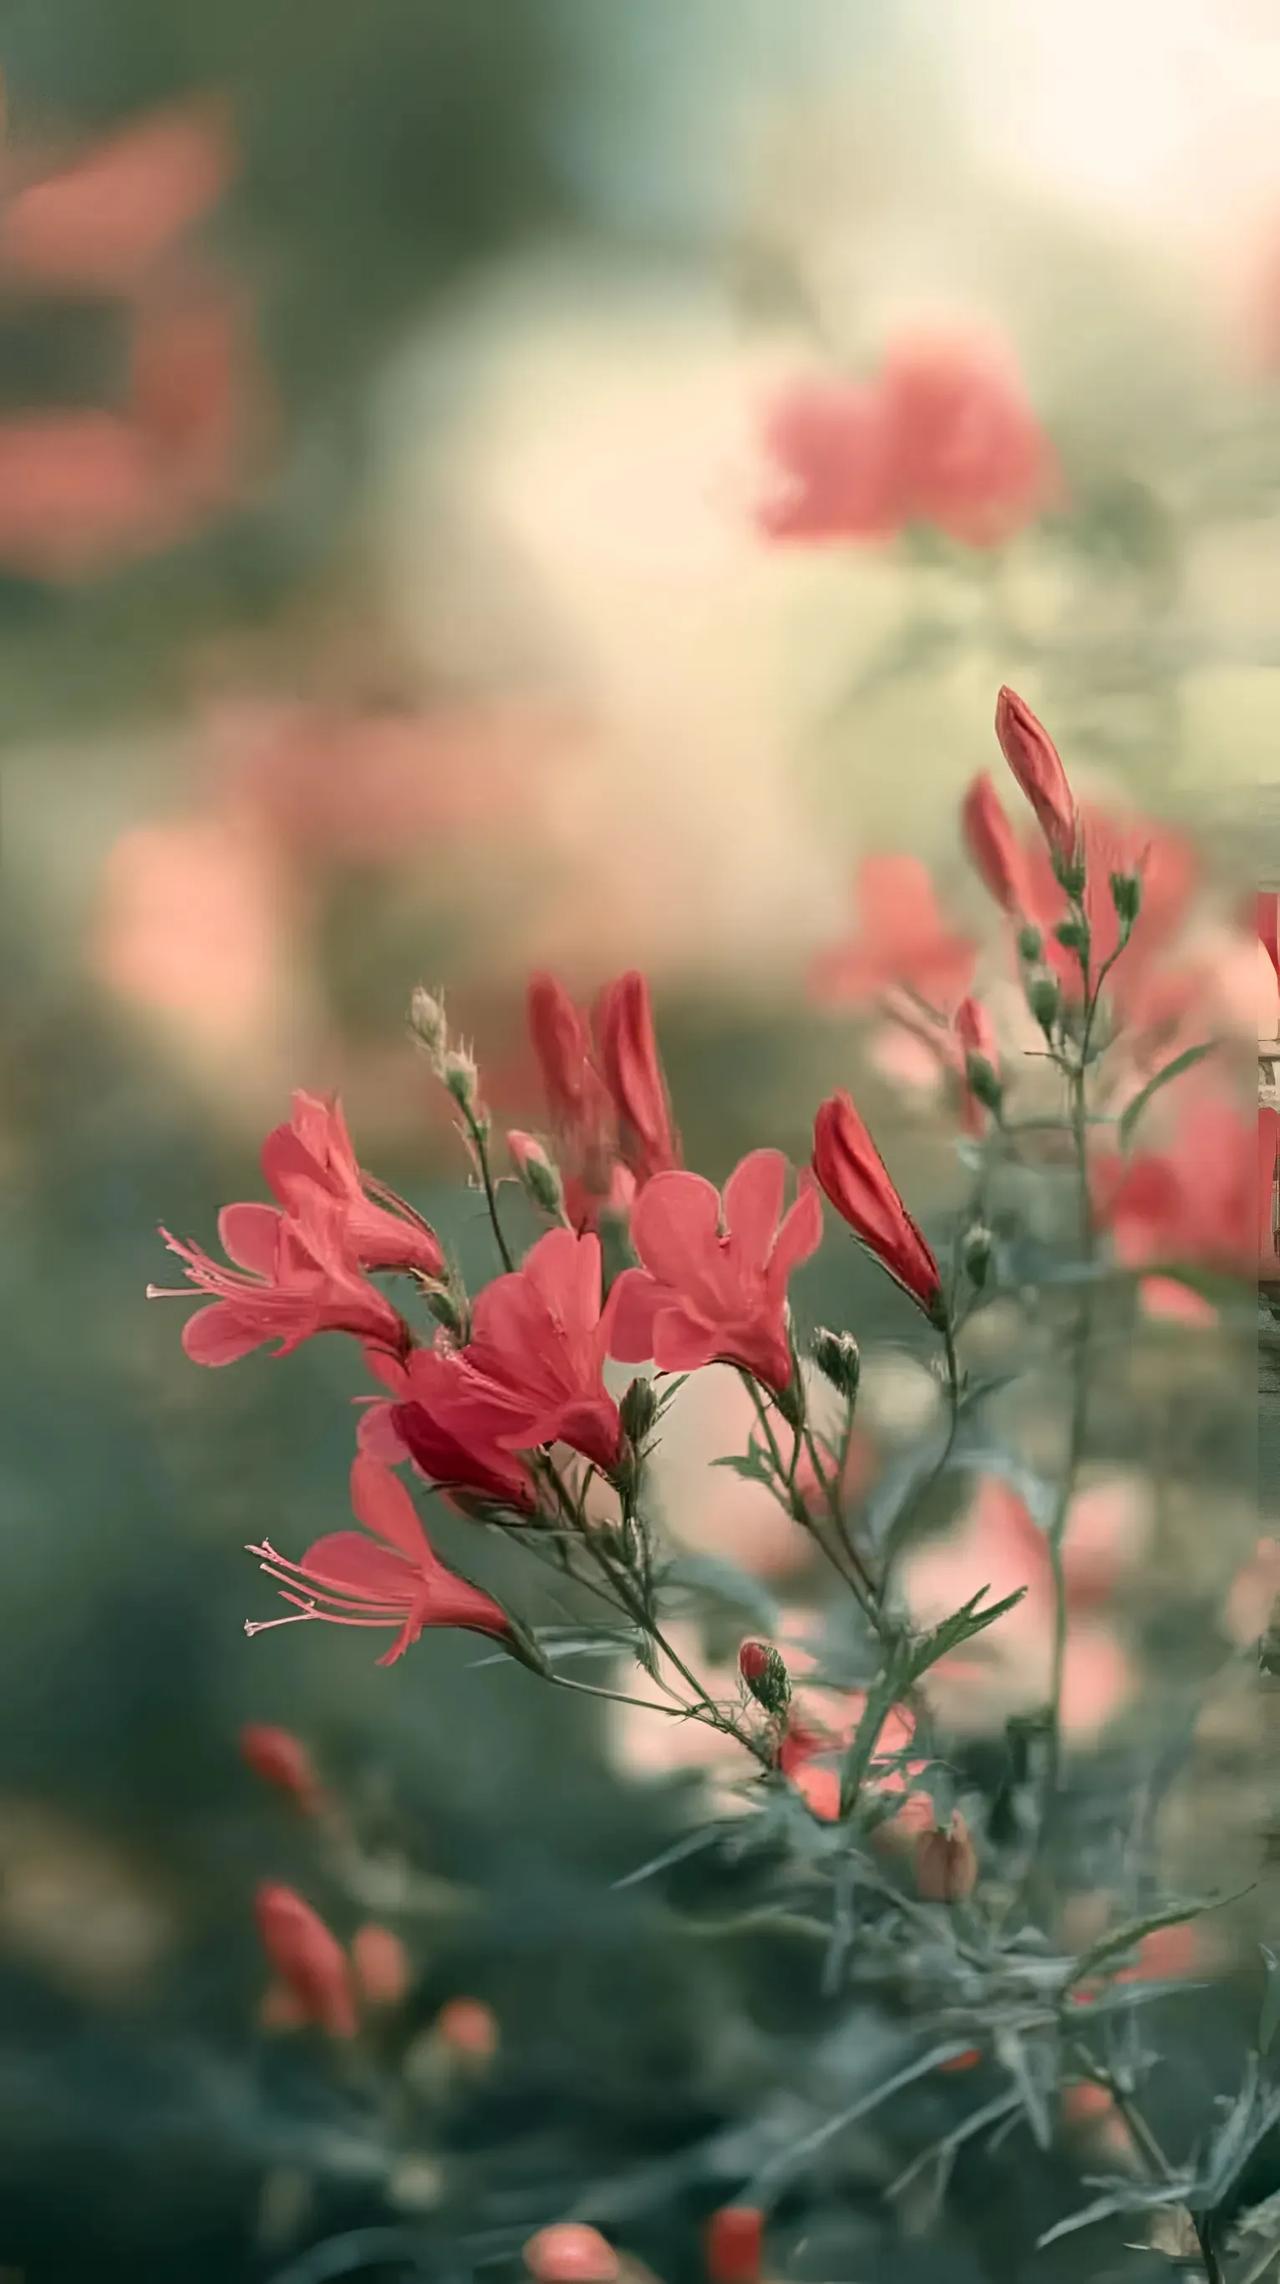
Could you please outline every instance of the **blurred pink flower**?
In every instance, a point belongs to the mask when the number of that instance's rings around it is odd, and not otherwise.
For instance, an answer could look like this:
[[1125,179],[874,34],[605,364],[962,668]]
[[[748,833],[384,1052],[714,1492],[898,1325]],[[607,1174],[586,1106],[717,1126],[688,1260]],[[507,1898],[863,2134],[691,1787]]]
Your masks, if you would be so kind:
[[348,1961],[340,1943],[314,1910],[295,1891],[277,1882],[261,1884],[255,1899],[255,1918],[260,1941],[269,1963],[291,2004],[268,2009],[278,2023],[313,2024],[335,2039],[350,2040],[358,2034],[355,1998]]
[[1051,503],[1059,489],[1058,465],[1006,348],[970,332],[906,333],[889,346],[880,373],[864,384],[825,378],[799,381],[778,396],[765,419],[764,444],[777,478],[757,517],[762,531],[776,540],[863,540],[884,537],[912,523],[932,523],[963,545],[986,547],[999,544]]
[[264,412],[263,385],[255,366],[249,332],[235,296],[223,286],[206,282],[143,308],[137,317],[132,346],[129,415],[150,456],[156,525],[165,538],[177,538],[235,499],[242,487],[255,431],[261,429]]
[[601,988],[590,1022],[555,976],[539,972],[530,979],[526,1001],[529,1036],[538,1062],[565,1179],[566,1211],[575,1228],[591,1227],[603,1211],[624,1212],[638,1189],[654,1175],[680,1166],[680,1150],[657,1046],[647,981],[633,970]]
[[[1217,1273],[1254,1275],[1258,1216],[1257,1127],[1232,1101],[1205,1091],[1191,1091],[1183,1097],[1177,1124],[1163,1148],[1136,1152],[1126,1159],[1113,1152],[1098,1153],[1091,1173],[1095,1215],[1100,1228],[1110,1233],[1117,1259],[1128,1268],[1204,1268]],[[1143,1299],[1159,1312],[1169,1301],[1168,1280],[1157,1275],[1143,1280]]]
[[[690,1380],[663,1420],[662,1433],[650,1462],[658,1500],[673,1536],[687,1548],[724,1558],[759,1578],[784,1578],[807,1568],[813,1557],[812,1542],[765,1485],[746,1480],[716,1463],[724,1454],[745,1452],[758,1425],[755,1409],[735,1370],[714,1365]],[[865,1443],[861,1437],[851,1465],[851,1497],[856,1470],[861,1466],[864,1480],[871,1470]]]
[[222,200],[236,165],[226,110],[217,101],[193,101],[148,113],[83,149],[77,156],[12,190],[0,209],[0,274],[55,293],[133,294],[178,240]]
[[860,1005],[895,987],[903,987],[938,1008],[952,1008],[968,989],[977,957],[973,941],[946,927],[927,866],[910,854],[869,857],[859,866],[854,887],[859,925],[856,932],[818,956],[811,969],[811,987],[818,998],[833,1004]]
[[586,2224],[563,2222],[546,2226],[526,2243],[523,2256],[526,2269],[536,2284],[614,2284],[621,2271],[617,2254],[599,2232]]
[[780,1151],[757,1150],[743,1160],[726,1182],[723,1196],[700,1175],[682,1171],[658,1172],[642,1189],[631,1214],[631,1242],[643,1266],[623,1271],[614,1288],[616,1310],[610,1344],[613,1355],[624,1362],[654,1361],[662,1372],[687,1372],[718,1361],[737,1364],[780,1393],[791,1383],[793,1368],[787,1313],[787,1288],[792,1273],[818,1249],[823,1234],[820,1201],[811,1176],[802,1173],[793,1205],[782,1212],[789,1165]]
[[[855,1735],[867,1702],[865,1691],[842,1693],[835,1708],[828,1710],[824,1692],[821,1711],[815,1711],[812,1699],[817,1693],[798,1693],[779,1753],[779,1766],[819,1821],[835,1821],[840,1814],[841,1762]],[[923,1771],[925,1763],[906,1760],[915,1732],[914,1717],[906,1706],[891,1708],[881,1728],[866,1780],[872,1789],[886,1796],[905,1795],[900,1808],[883,1831],[884,1837],[912,1841],[935,1820],[932,1804],[926,1795],[910,1793],[911,1781]]]
[[400,2004],[410,1987],[413,1971],[402,1939],[393,1931],[372,1921],[357,1928],[351,1943],[351,1960],[357,1986],[363,1999],[372,2007],[393,2007]]
[[1224,1614],[1226,1629],[1231,1639],[1243,1648],[1259,1640],[1267,1629],[1280,1594],[1280,1541],[1268,1537],[1259,1539],[1252,1555],[1233,1580],[1227,1595]]
[[153,457],[145,433],[133,422],[117,413],[89,409],[20,413],[0,420],[0,562],[30,576],[59,582],[86,578],[121,556],[143,552],[162,541],[170,527],[167,504],[157,484]]
[[301,1739],[283,1727],[251,1722],[241,1729],[239,1739],[240,1754],[247,1767],[264,1782],[283,1794],[303,1815],[313,1816],[323,1807],[325,1795],[309,1751]]

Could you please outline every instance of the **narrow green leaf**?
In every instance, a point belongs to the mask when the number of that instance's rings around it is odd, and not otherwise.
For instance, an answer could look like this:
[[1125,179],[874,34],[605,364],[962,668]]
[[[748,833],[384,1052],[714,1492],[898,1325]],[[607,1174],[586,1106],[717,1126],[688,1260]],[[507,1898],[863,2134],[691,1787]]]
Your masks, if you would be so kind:
[[1127,1149],[1137,1124],[1150,1101],[1165,1085],[1197,1064],[1218,1047],[1218,1040],[1210,1040],[1186,1049],[1155,1074],[1127,1106],[1119,1122],[1119,1137],[1122,1148]]
[[712,1466],[726,1469],[745,1481],[760,1483],[769,1488],[774,1487],[775,1477],[771,1462],[761,1453],[754,1448],[745,1454],[731,1454],[720,1457],[711,1462]]
[[1280,1961],[1266,1945],[1260,1947],[1266,1978],[1258,2029],[1258,2051],[1262,2057],[1268,2053],[1280,2024]]
[[984,1586],[963,1606],[924,1635],[916,1637],[911,1647],[908,1681],[914,1683],[944,1656],[985,1630],[1022,1601],[1027,1589],[1021,1586],[998,1602],[982,1608],[978,1607],[989,1588]]
[[1169,1926],[1182,1924],[1240,1899],[1252,1890],[1247,1888],[1223,1897],[1201,1899],[1173,1906],[1127,1923],[1100,1938],[1077,1958],[1062,1990],[1067,1991],[1111,1960],[1133,1949],[1148,1934]]

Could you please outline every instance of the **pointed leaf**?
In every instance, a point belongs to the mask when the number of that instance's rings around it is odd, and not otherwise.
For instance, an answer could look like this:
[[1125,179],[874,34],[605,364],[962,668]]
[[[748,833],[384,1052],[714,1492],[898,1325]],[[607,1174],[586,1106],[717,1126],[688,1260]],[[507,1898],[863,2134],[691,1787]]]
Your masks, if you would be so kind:
[[1259,2054],[1265,2056],[1269,2051],[1280,2023],[1280,1964],[1275,1953],[1263,1944],[1260,1948],[1264,1963],[1266,1978],[1257,2036]]
[[1184,1050],[1153,1076],[1127,1106],[1119,1122],[1119,1137],[1122,1148],[1127,1148],[1137,1124],[1153,1096],[1171,1081],[1197,1064],[1217,1048],[1219,1041],[1210,1040]]

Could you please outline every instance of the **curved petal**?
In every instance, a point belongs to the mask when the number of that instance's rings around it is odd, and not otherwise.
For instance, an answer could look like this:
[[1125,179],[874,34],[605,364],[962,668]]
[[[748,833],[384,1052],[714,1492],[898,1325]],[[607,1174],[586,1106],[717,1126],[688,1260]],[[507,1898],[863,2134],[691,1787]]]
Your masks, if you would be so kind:
[[656,1319],[654,1329],[654,1361],[660,1370],[666,1372],[686,1372],[711,1364],[721,1352],[718,1327],[708,1325],[696,1315],[680,1306],[663,1307]]
[[799,1176],[796,1200],[782,1221],[768,1264],[770,1281],[784,1290],[793,1271],[819,1249],[823,1234],[821,1195],[811,1171],[805,1169]]
[[530,1250],[519,1273],[552,1313],[567,1324],[578,1321],[582,1273],[584,1261],[589,1273],[594,1263],[596,1287],[596,1315],[599,1307],[599,1271],[600,1257],[598,1240],[589,1235],[580,1238],[570,1230],[557,1228],[547,1232]]
[[401,1399],[411,1391],[414,1366],[421,1351],[415,1351],[407,1365],[396,1355],[371,1343],[366,1343],[363,1350],[364,1360],[372,1375]]
[[218,1215],[218,1227],[220,1242],[228,1258],[244,1268],[269,1279],[274,1276],[278,1236],[281,1220],[279,1210],[264,1203],[248,1202],[226,1205]]
[[421,1580],[405,1557],[353,1530],[328,1533],[308,1548],[298,1569],[303,1574],[302,1583],[309,1579],[320,1586],[332,1587],[354,1599],[400,1610],[421,1590]]
[[408,1448],[397,1431],[394,1417],[397,1407],[394,1402],[379,1398],[360,1398],[355,1400],[362,1408],[357,1430],[357,1446],[360,1454],[386,1466],[397,1466],[409,1457]]
[[395,1548],[412,1566],[425,1571],[435,1560],[407,1487],[390,1469],[371,1456],[361,1455],[353,1462],[350,1479],[350,1496],[353,1513],[366,1529]]
[[735,1264],[762,1270],[773,1244],[783,1204],[789,1162],[780,1150],[765,1148],[754,1151],[744,1158],[729,1177],[724,1190],[724,1216],[727,1227],[730,1252]]
[[299,1190],[315,1185],[327,1190],[331,1188],[323,1163],[306,1147],[292,1125],[284,1122],[272,1130],[264,1140],[260,1155],[261,1168],[268,1187],[285,1207],[295,1202]]
[[654,1277],[677,1292],[712,1291],[716,1286],[719,1257],[720,1196],[712,1183],[692,1172],[673,1170],[657,1174],[640,1192],[631,1216],[630,1241],[644,1266]]
[[272,1337],[271,1329],[250,1323],[238,1309],[229,1303],[215,1302],[198,1309],[187,1321],[182,1332],[182,1346],[190,1361],[213,1367],[226,1365],[239,1360]]
[[654,1320],[666,1297],[664,1289],[645,1269],[632,1268],[622,1272],[613,1285],[606,1307],[608,1319],[608,1353],[621,1362],[636,1363],[650,1360],[653,1353]]

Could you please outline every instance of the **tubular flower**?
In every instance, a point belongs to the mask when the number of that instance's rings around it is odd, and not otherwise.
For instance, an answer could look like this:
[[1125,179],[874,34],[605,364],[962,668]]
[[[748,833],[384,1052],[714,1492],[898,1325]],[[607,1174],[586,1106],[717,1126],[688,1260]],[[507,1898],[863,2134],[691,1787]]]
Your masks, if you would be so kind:
[[430,1627],[453,1627],[487,1634],[509,1643],[514,1638],[510,1619],[495,1601],[450,1570],[432,1550],[405,1486],[379,1462],[361,1455],[350,1471],[352,1509],[370,1537],[354,1531],[332,1532],[314,1543],[299,1564],[281,1557],[266,1540],[248,1548],[294,1610],[291,1617],[245,1623],[250,1636],[279,1625],[315,1619],[357,1627],[396,1631],[395,1642],[376,1662],[390,1666]]
[[989,773],[982,772],[973,779],[961,805],[961,828],[966,850],[986,888],[1000,908],[1015,919],[1029,912],[1031,901],[1031,876],[1027,858],[1011,826]]
[[643,1267],[625,1271],[617,1281],[612,1353],[626,1363],[652,1359],[662,1371],[688,1371],[717,1361],[737,1364],[780,1393],[790,1383],[793,1366],[787,1326],[787,1284],[793,1271],[816,1251],[822,1235],[820,1204],[811,1180],[802,1175],[795,1204],[782,1215],[788,1163],[780,1152],[761,1149],[744,1159],[726,1183],[723,1198],[702,1176],[678,1170],[659,1174],[643,1189],[632,1214],[631,1238]]
[[[182,1260],[190,1284],[210,1302],[186,1321],[182,1344],[190,1360],[209,1366],[227,1365],[270,1341],[278,1342],[277,1355],[289,1354],[307,1339],[327,1331],[344,1331],[376,1346],[403,1354],[409,1339],[407,1327],[390,1302],[362,1276],[348,1246],[346,1208],[338,1199],[316,1192],[302,1201],[296,1216],[258,1202],[230,1204],[219,1213],[219,1238],[234,1267],[216,1263],[203,1249],[160,1230],[169,1249]],[[184,1290],[147,1286],[147,1297],[190,1297]]]
[[1007,686],[1000,687],[994,720],[998,742],[1017,784],[1031,806],[1053,860],[1060,866],[1069,866],[1076,861],[1080,824],[1075,801],[1057,748],[1030,707]]
[[474,1377],[454,1351],[417,1350],[404,1362],[370,1348],[366,1353],[371,1369],[391,1392],[389,1398],[372,1400],[363,1414],[358,1439],[361,1452],[394,1466],[409,1457],[420,1472],[457,1505],[480,1501],[526,1514],[534,1512],[537,1502],[534,1484],[522,1462],[493,1439],[488,1401],[467,1403],[474,1390]]
[[679,1147],[658,1052],[647,980],[638,971],[630,971],[601,990],[594,1013],[594,1029],[599,1062],[618,1122],[623,1160],[639,1185],[679,1165]]
[[540,1067],[560,1162],[565,1172],[566,1209],[575,1228],[591,1227],[602,1211],[626,1212],[637,1186],[656,1172],[679,1164],[679,1150],[656,1046],[647,983],[634,971],[605,986],[597,1000],[591,1025],[556,978],[542,973],[530,981],[527,1003],[530,1036]]
[[604,1386],[603,1367],[609,1349],[618,1287],[602,1305],[602,1265],[599,1238],[561,1228],[548,1231],[531,1249],[520,1268],[495,1280],[478,1295],[472,1311],[472,1332],[452,1379],[438,1373],[432,1409],[438,1423],[472,1449],[487,1442],[506,1452],[531,1450],[548,1443],[565,1442],[608,1474],[620,1459],[623,1437],[618,1407]]
[[942,1279],[936,1260],[904,1205],[865,1126],[847,1093],[840,1092],[822,1104],[815,1119],[813,1168],[822,1189],[854,1233],[909,1296],[936,1323],[943,1311]]
[[252,1722],[240,1730],[239,1747],[242,1760],[254,1774],[290,1799],[303,1815],[314,1815],[323,1804],[324,1795],[310,1754],[301,1740],[285,1728]]
[[945,927],[927,866],[910,855],[870,857],[859,867],[855,883],[860,926],[858,933],[819,956],[810,975],[816,996],[833,1003],[858,1005],[895,986],[907,987],[935,1005],[951,1007],[971,982],[976,956],[974,943]]
[[359,1168],[340,1104],[299,1091],[294,1093],[291,1120],[273,1129],[262,1147],[262,1169],[269,1187],[286,1211],[298,1212],[315,1192],[341,1203],[344,1225],[352,1255],[366,1270],[412,1270],[429,1279],[439,1278],[444,1272],[444,1256],[434,1232],[406,1202]]
[[262,1948],[291,2005],[288,2010],[295,2022],[315,2025],[331,2037],[344,2041],[355,2037],[357,2030],[356,2006],[350,1968],[341,1944],[312,1908],[294,1891],[281,1883],[263,1883],[255,1898],[255,1919]]

